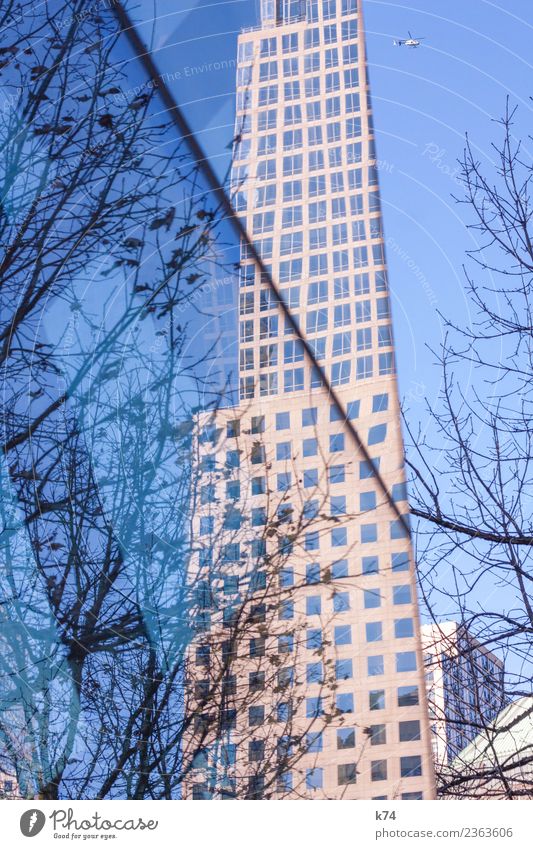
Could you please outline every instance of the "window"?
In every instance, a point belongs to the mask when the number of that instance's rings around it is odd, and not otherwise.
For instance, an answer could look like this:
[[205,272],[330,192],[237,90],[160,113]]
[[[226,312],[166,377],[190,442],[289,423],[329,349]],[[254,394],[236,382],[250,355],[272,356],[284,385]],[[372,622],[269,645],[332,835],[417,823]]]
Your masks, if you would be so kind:
[[309,470],[305,470],[303,474],[303,484],[305,488],[314,487],[318,485],[318,469],[311,469]]
[[293,586],[294,580],[294,576],[292,567],[285,567],[280,570],[280,587],[285,588]]
[[387,761],[383,759],[371,761],[371,781],[382,781],[387,779]]
[[342,0],[342,16],[346,16],[351,14],[355,14],[357,11],[357,0]]
[[365,624],[366,640],[368,642],[374,642],[382,640],[382,622],[370,622]]
[[352,693],[342,693],[336,695],[336,709],[342,713],[354,713],[354,698]]
[[286,722],[291,718],[292,707],[290,702],[280,702],[277,706],[277,722]]
[[278,316],[270,316],[266,317],[260,317],[260,338],[276,338],[278,334]]
[[306,718],[316,718],[320,716],[324,713],[323,706],[323,701],[321,697],[307,697],[306,700]]
[[357,771],[355,763],[350,763],[348,764],[344,764],[338,765],[338,784],[341,785],[355,784],[356,782]]
[[357,329],[356,334],[356,345],[357,351],[362,351],[366,350],[371,349],[372,345],[372,329],[369,327]]
[[323,667],[321,662],[315,662],[313,663],[308,663],[306,667],[306,683],[323,683]]
[[343,451],[345,446],[344,433],[338,434],[331,434],[329,438],[329,443],[330,452],[334,453],[338,452]]
[[385,709],[385,690],[374,690],[369,692],[369,709],[370,711]]
[[333,606],[334,612],[338,613],[343,612],[350,610],[349,592],[336,592],[333,597]]
[[315,333],[323,331],[327,329],[328,321],[328,312],[327,308],[320,308],[320,309],[308,312],[306,322],[306,328],[308,333]]
[[344,465],[335,465],[329,467],[329,481],[331,484],[342,483],[345,481],[345,469]]
[[264,740],[253,740],[249,742],[249,750],[248,757],[249,761],[261,761],[264,757]]
[[282,635],[278,637],[278,653],[290,653],[293,651],[294,643],[294,639],[293,635]]
[[339,91],[340,87],[340,76],[338,71],[334,71],[325,75],[325,89],[326,93],[330,94],[334,92]]
[[406,672],[415,671],[417,667],[416,658],[416,652],[401,652],[396,654],[396,672]]
[[310,249],[314,250],[326,247],[327,241],[327,228],[325,227],[310,230],[309,235],[310,245]]
[[302,206],[294,206],[292,207],[288,207],[283,210],[282,223],[283,228],[288,228],[302,225],[303,221],[302,212]]
[[283,600],[280,605],[279,618],[283,620],[291,620],[294,616],[294,602],[287,600]]
[[405,483],[401,483],[393,485],[391,493],[393,498],[395,502],[407,500],[407,487]]
[[407,777],[422,776],[422,767],[421,756],[405,756],[400,758],[400,773],[401,777]]
[[381,424],[379,425],[374,425],[369,429],[368,434],[368,445],[376,445],[381,442],[384,442],[387,435],[387,424]]
[[335,661],[335,676],[336,680],[347,680],[353,678],[353,665],[351,659],[343,659]]
[[318,442],[316,438],[308,438],[303,440],[303,456],[306,457],[312,456],[316,456],[318,452]]
[[302,184],[300,180],[294,181],[284,181],[283,186],[283,202],[289,202],[297,200],[301,200],[302,196]]
[[371,725],[369,731],[370,729],[370,743],[372,746],[377,745],[381,745],[386,744],[386,724],[378,724],[376,725]]
[[400,742],[409,742],[416,741],[421,739],[420,722],[417,720],[411,720],[407,721],[403,721],[399,723],[399,738]]
[[360,493],[360,511],[364,512],[375,509],[377,501],[376,498],[376,491],[369,491]]
[[394,621],[394,628],[395,638],[399,639],[413,637],[414,633],[413,619],[409,618],[402,618]]
[[334,641],[336,646],[345,645],[350,645],[352,641],[351,630],[351,625],[340,625],[334,627]]
[[409,558],[407,552],[402,552],[400,553],[393,553],[391,556],[391,567],[393,572],[408,571],[409,567]]
[[[344,83],[346,89],[351,88],[357,88],[359,85],[359,77],[358,70],[354,68],[344,70]],[[359,111],[357,109],[350,111]]]
[[368,589],[363,591],[364,605],[364,609],[379,608],[381,605],[381,595],[379,589]]
[[321,615],[321,596],[310,596],[306,598],[306,615]]
[[[320,768],[311,768],[306,770],[306,788],[310,790],[315,790],[323,788],[323,770]],[[307,35],[307,30],[305,34]]]
[[321,732],[311,732],[306,735],[306,752],[315,753],[321,752],[323,749],[323,737]]
[[341,547],[347,545],[347,528],[333,528],[331,531],[331,543],[332,547]]
[[378,655],[374,656],[369,656],[367,659],[367,672],[368,676],[373,676],[380,675],[384,674],[384,659],[382,655]]
[[367,557],[362,557],[362,574],[364,575],[378,573],[379,571],[379,558],[375,556],[371,556]]
[[266,492],[266,482],[265,477],[261,476],[252,479],[251,484],[251,491],[253,496],[265,494]]
[[332,516],[340,516],[346,514],[346,496],[332,496],[330,500],[330,511]]
[[265,525],[267,520],[266,513],[266,509],[263,507],[257,507],[251,509],[251,523],[253,527],[259,527]]
[[[312,224],[327,220],[327,205],[326,201],[317,201],[309,204],[309,223]],[[326,292],[327,290],[327,283],[326,285]]]
[[322,633],[321,629],[312,628],[307,630],[306,637],[306,643],[307,649],[311,650],[315,650],[321,648],[322,644]]
[[343,277],[341,278],[336,278],[334,282],[334,296],[335,300],[341,300],[345,298],[349,297],[349,277]]
[[284,343],[284,363],[290,363],[301,362],[304,358],[304,349],[301,340],[289,340]]
[[418,686],[408,685],[406,686],[398,687],[397,695],[398,705],[400,707],[408,707],[418,705],[419,701],[418,690]]
[[276,414],[276,430],[282,430],[290,428],[290,412],[281,412]]
[[342,385],[348,383],[350,379],[351,369],[351,363],[348,359],[340,362],[337,362],[332,365],[331,380],[333,386]]
[[320,95],[320,79],[317,75],[317,77],[307,77],[305,80],[305,94],[306,98],[308,98]]
[[[283,53],[298,51],[298,33],[290,33],[282,36],[282,47]],[[292,14],[297,17],[300,16],[301,12],[297,10],[297,4],[295,4],[294,7],[297,11],[293,12]],[[300,1],[300,7],[301,5],[301,0]]]
[[264,721],[264,706],[260,705],[250,707],[248,712],[249,722],[249,727],[255,727],[261,725]]
[[361,525],[360,531],[360,535],[361,543],[371,543],[377,541],[377,524],[372,523],[370,524],[365,524]]
[[342,304],[334,307],[334,326],[337,327],[350,324],[351,319],[351,315],[350,304]]
[[392,352],[387,352],[378,354],[379,374],[384,375],[394,374],[395,371],[394,356]]
[[373,373],[373,367],[372,356],[364,356],[362,357],[358,357],[356,361],[356,379],[359,380],[371,378]]
[[291,442],[281,442],[276,444],[276,458],[279,462],[279,460],[291,460]]
[[209,516],[205,517],[200,517],[200,534],[203,535],[212,533],[214,529],[214,517]]
[[393,587],[393,603],[396,605],[407,604],[411,603],[411,590],[410,585],[399,585]]
[[316,563],[308,563],[305,568],[305,582],[308,584],[320,584],[320,564]]
[[283,60],[283,77],[298,76],[298,58],[288,58]]
[[343,578],[348,577],[348,562],[345,558],[334,562],[331,567],[331,577],[335,580]]

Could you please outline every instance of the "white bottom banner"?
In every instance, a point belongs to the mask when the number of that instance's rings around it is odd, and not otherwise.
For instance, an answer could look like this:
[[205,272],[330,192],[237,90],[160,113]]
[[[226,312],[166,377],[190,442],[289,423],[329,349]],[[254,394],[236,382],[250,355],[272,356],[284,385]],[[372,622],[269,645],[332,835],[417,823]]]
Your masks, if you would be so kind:
[[197,849],[278,849],[322,847],[326,849],[365,849],[369,847],[436,847],[490,847],[506,849],[530,849],[533,845],[532,829],[533,803],[529,801],[505,802],[462,801],[458,802],[394,802],[339,801],[308,803],[297,801],[264,802],[251,801],[242,807],[218,801],[66,801],[52,802],[30,801],[4,801],[2,809],[2,845],[6,847],[32,846],[36,849],[68,843],[102,846],[102,842],[116,847],[193,847]]

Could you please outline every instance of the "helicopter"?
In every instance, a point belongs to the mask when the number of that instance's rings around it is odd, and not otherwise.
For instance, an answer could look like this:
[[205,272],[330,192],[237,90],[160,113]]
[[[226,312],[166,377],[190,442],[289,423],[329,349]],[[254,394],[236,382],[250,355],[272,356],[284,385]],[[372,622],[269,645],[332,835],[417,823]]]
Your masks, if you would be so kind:
[[394,46],[405,46],[413,48],[417,48],[421,46],[421,42],[425,38],[414,38],[409,30],[408,32],[409,38],[402,40],[394,40]]

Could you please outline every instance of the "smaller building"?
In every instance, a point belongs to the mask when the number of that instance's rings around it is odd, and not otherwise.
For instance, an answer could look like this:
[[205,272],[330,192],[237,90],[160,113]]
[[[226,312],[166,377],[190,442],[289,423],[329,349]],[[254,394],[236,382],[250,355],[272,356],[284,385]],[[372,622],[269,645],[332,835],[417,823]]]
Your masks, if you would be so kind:
[[446,769],[443,775],[443,795],[447,798],[533,799],[533,696],[526,696],[506,706],[484,732],[477,735]]
[[491,723],[506,704],[504,688],[504,663],[470,634],[465,626],[453,621],[436,624],[424,624],[421,629],[432,736],[432,743],[437,773],[445,765],[449,763],[479,734],[484,731],[487,723]]

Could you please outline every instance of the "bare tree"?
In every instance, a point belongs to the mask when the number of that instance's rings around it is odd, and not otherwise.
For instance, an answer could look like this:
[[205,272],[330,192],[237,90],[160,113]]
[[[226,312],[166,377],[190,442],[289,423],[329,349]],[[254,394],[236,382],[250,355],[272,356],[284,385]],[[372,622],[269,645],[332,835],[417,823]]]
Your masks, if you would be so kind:
[[[247,553],[246,583],[223,604],[224,583],[241,569],[235,550],[242,542],[230,502],[214,505],[229,537],[213,561],[189,566],[199,554],[192,520],[208,486],[198,456],[198,422],[228,404],[215,339],[197,344],[212,316],[206,308],[205,289],[219,269],[232,273],[219,209],[213,204],[184,141],[176,138],[159,106],[154,88],[127,77],[127,60],[110,11],[86,0],[71,4],[60,1],[45,13],[26,2],[5,6],[1,23],[13,36],[3,53],[1,72],[11,93],[2,111],[1,238],[4,251],[0,269],[3,402],[1,532],[3,562],[1,608],[3,632],[0,769],[26,798],[174,798],[188,782],[204,793],[197,770],[205,770],[206,750],[219,749],[216,776],[206,778],[206,788],[241,797],[285,795],[288,771],[296,769],[294,791],[303,780],[298,764],[316,727],[343,717],[330,702],[296,724],[294,719],[305,692],[292,686],[305,675],[297,650],[306,638],[302,624],[284,616],[292,592],[281,579],[285,563],[315,517],[306,514],[303,499],[289,511],[283,494],[273,499]],[[250,757],[232,773],[226,737],[240,717],[256,717],[267,693],[267,713],[247,730]],[[315,683],[334,692],[332,647],[317,642],[316,655],[324,670]],[[244,681],[238,674],[252,646],[269,664]],[[317,492],[318,512],[325,510],[327,480]],[[198,645],[199,637],[219,615],[221,624]],[[318,517],[328,525],[350,517]],[[259,462],[268,477],[268,462]]]
[[533,246],[531,193],[533,176],[530,151],[515,136],[516,112],[508,106],[504,118],[497,123],[500,138],[492,147],[495,164],[490,170],[480,163],[468,139],[460,172],[465,194],[461,200],[472,218],[469,225],[480,247],[470,253],[465,283],[475,319],[468,326],[447,321],[447,334],[437,356],[442,372],[442,389],[439,406],[428,409],[430,426],[425,433],[412,431],[408,455],[413,497],[412,514],[420,519],[417,531],[421,586],[428,612],[435,620],[443,614],[457,619],[473,637],[463,648],[464,663],[471,666],[479,687],[475,701],[458,710],[461,715],[447,717],[452,728],[487,735],[490,742],[483,765],[458,760],[445,767],[440,777],[442,793],[460,796],[472,792],[472,779],[483,771],[485,787],[508,799],[533,795],[533,762],[530,746],[522,740],[513,756],[503,755],[497,743],[509,729],[494,723],[505,702],[493,702],[487,710],[485,693],[492,671],[476,672],[480,650],[493,652],[506,662],[506,700],[515,701],[524,698],[522,711],[512,722],[528,721],[531,707],[531,639],[533,627],[531,551],[533,543],[533,525],[530,498],[532,475],[532,375]]

